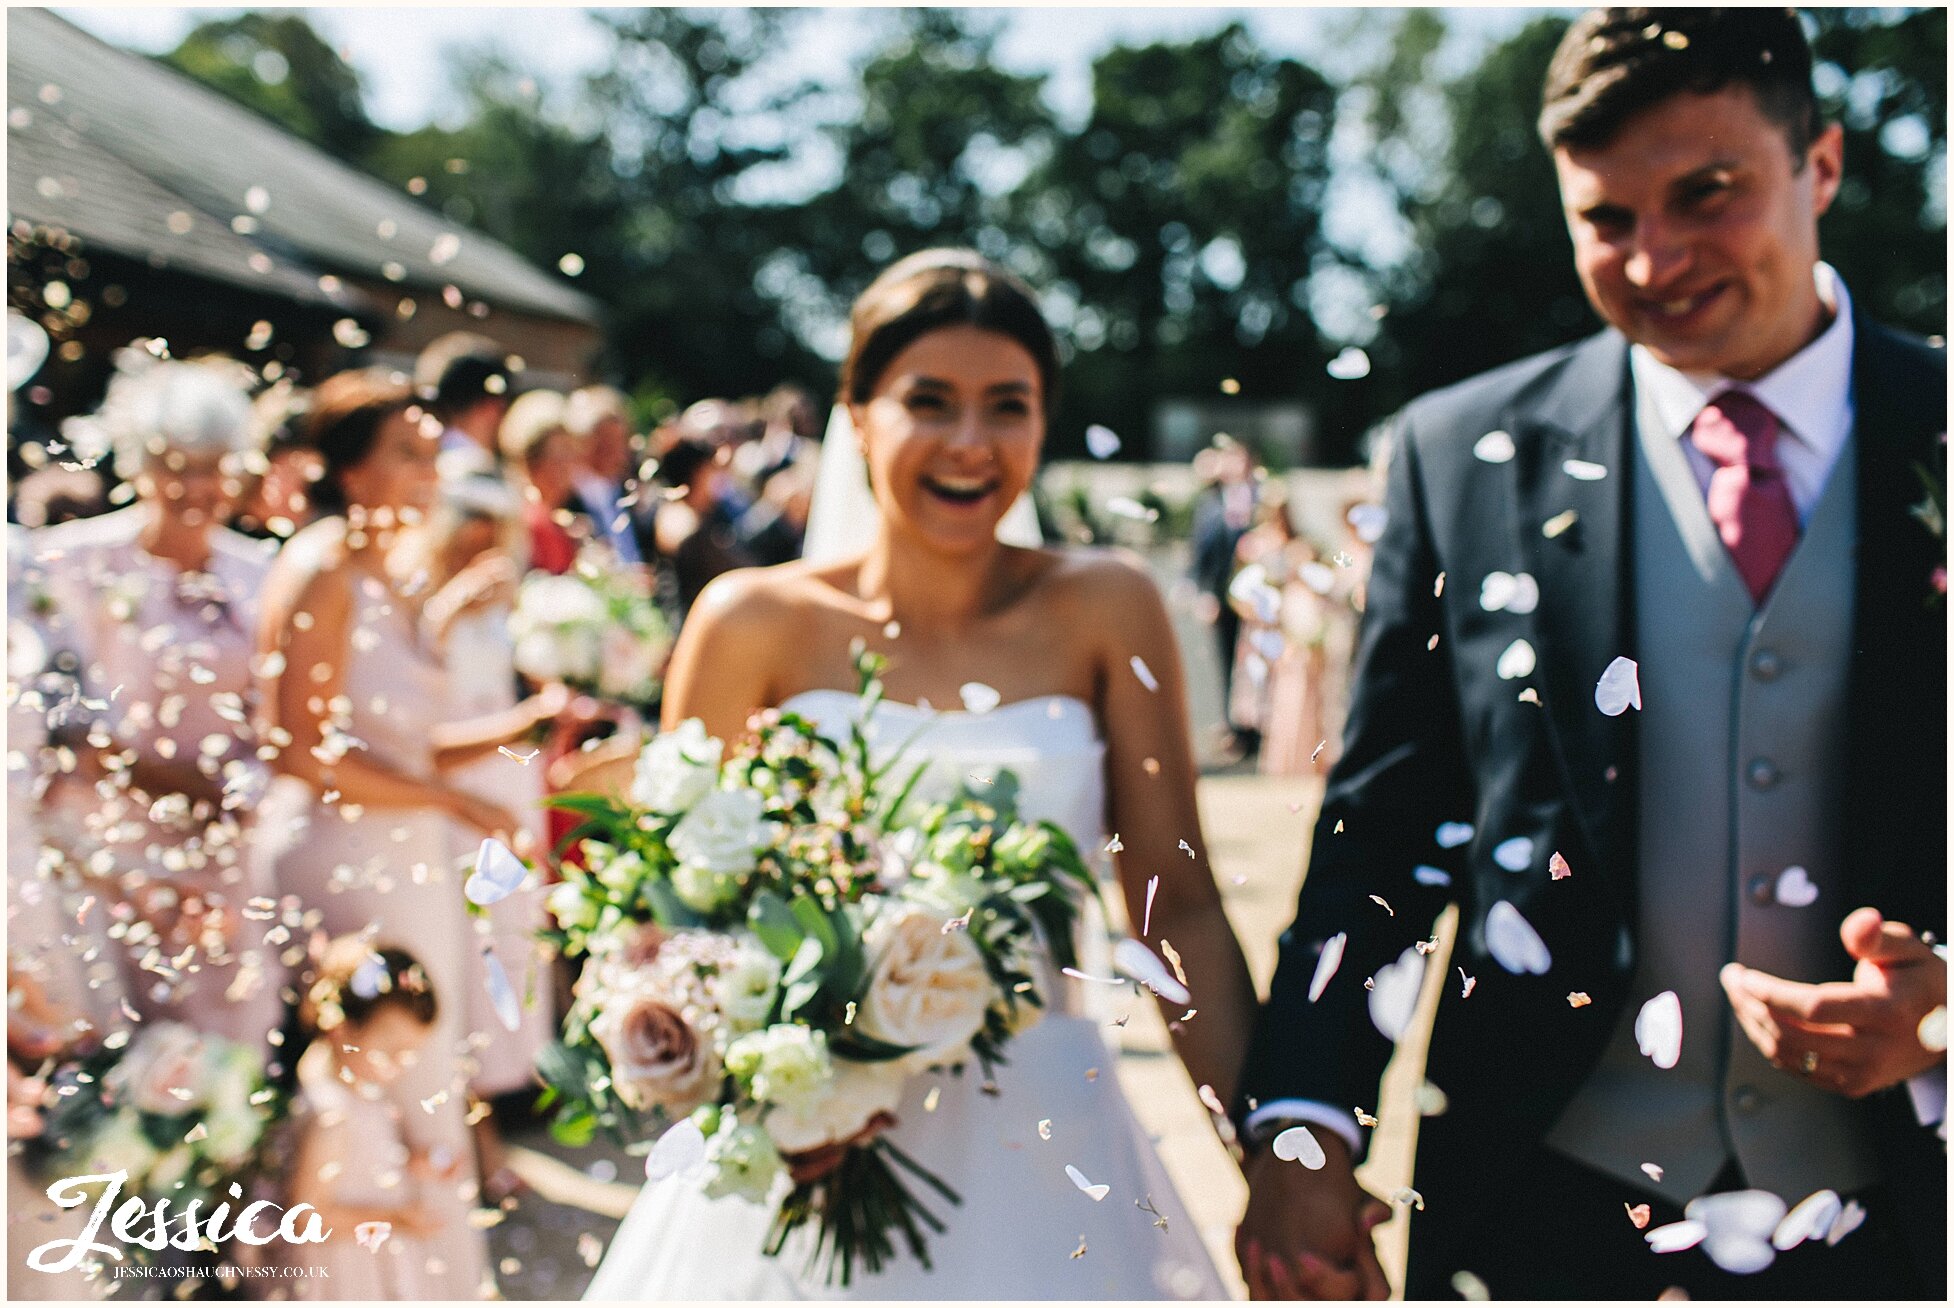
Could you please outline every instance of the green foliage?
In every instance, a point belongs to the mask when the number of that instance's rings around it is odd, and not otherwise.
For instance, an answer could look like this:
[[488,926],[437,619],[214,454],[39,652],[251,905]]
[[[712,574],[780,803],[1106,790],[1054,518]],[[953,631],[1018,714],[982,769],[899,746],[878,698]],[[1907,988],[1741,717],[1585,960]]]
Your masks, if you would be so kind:
[[366,115],[359,75],[315,32],[301,12],[283,11],[274,13],[248,12],[199,24],[161,61],[225,94],[338,157],[357,162],[384,136]]

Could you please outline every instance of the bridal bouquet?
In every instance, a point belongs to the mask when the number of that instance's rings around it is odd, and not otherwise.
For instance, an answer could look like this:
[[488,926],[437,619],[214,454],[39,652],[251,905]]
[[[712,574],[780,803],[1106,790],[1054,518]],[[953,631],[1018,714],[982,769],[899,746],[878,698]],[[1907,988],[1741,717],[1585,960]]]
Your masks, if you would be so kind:
[[[569,868],[549,899],[557,947],[587,959],[559,1040],[539,1062],[561,1140],[585,1142],[601,1127],[626,1140],[653,1122],[668,1124],[646,1167],[653,1180],[683,1171],[713,1195],[779,1203],[765,1252],[778,1256],[792,1230],[815,1224],[814,1261],[845,1286],[858,1263],[873,1273],[892,1255],[898,1235],[927,1266],[925,1230],[945,1229],[910,1187],[913,1181],[954,1205],[958,1196],[887,1138],[908,1079],[926,1068],[974,1059],[988,1069],[1043,1008],[1034,965],[1047,948],[1054,968],[1072,966],[1072,926],[1093,882],[1076,848],[1058,827],[1018,820],[1008,773],[979,792],[968,783],[945,803],[911,802],[924,768],[873,758],[860,725],[836,743],[795,713],[763,713],[755,741],[731,755],[693,719],[645,746],[628,800],[562,795],[551,802],[581,813],[586,868]],[[880,696],[877,663],[861,660],[864,722]]]
[[674,636],[642,576],[587,554],[565,575],[535,574],[522,581],[509,622],[517,671],[537,682],[559,681],[600,699],[646,709],[658,699],[659,677]]
[[183,1206],[194,1200],[215,1198],[228,1182],[240,1178],[277,1110],[277,1092],[266,1085],[260,1055],[246,1046],[199,1032],[179,1022],[162,1022],[142,1027],[130,1042],[112,1035],[102,1048],[56,1070],[50,1079],[53,1090],[43,1133],[28,1145],[34,1170],[48,1181],[74,1176],[126,1174],[121,1193]]

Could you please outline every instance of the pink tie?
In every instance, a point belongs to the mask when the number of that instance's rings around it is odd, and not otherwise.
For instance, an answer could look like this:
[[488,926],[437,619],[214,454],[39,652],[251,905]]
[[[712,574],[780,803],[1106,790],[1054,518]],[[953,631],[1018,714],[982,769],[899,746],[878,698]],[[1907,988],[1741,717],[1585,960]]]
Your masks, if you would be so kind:
[[1690,439],[1715,465],[1707,495],[1708,513],[1755,602],[1761,603],[1799,539],[1798,519],[1775,450],[1781,424],[1771,410],[1747,392],[1732,390],[1724,392],[1703,409],[1692,426]]

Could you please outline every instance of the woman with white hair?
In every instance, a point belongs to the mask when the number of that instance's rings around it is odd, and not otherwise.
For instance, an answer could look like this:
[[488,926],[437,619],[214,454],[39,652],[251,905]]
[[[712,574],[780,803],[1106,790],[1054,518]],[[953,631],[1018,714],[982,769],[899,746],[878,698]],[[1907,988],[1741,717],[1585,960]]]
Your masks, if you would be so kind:
[[63,434],[84,455],[113,451],[117,469],[133,486],[135,502],[127,508],[43,530],[33,544],[45,586],[45,625],[50,644],[79,683],[79,710],[50,725],[79,762],[48,797],[47,835],[102,884],[104,898],[140,920],[122,935],[125,982],[131,1004],[145,1021],[175,1019],[271,1053],[270,1035],[281,1023],[284,974],[276,949],[265,942],[272,888],[244,856],[250,816],[267,778],[250,720],[256,598],[271,561],[270,548],[223,527],[237,493],[241,458],[251,438],[243,369],[230,365],[161,361],[127,350],[97,414],[69,422]]

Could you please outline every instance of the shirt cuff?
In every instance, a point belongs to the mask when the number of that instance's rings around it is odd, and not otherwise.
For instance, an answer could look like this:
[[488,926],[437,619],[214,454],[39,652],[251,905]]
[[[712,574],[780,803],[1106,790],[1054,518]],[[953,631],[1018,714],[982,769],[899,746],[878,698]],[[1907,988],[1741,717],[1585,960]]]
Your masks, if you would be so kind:
[[1258,1128],[1278,1121],[1299,1122],[1327,1127],[1346,1142],[1354,1159],[1361,1154],[1361,1138],[1351,1114],[1319,1102],[1299,1099],[1280,1099],[1261,1104],[1244,1120],[1244,1133],[1252,1140],[1259,1138]]
[[1947,1067],[1943,1064],[1905,1082],[1918,1122],[1924,1127],[1936,1126],[1944,1122],[1946,1115],[1947,1085]]

